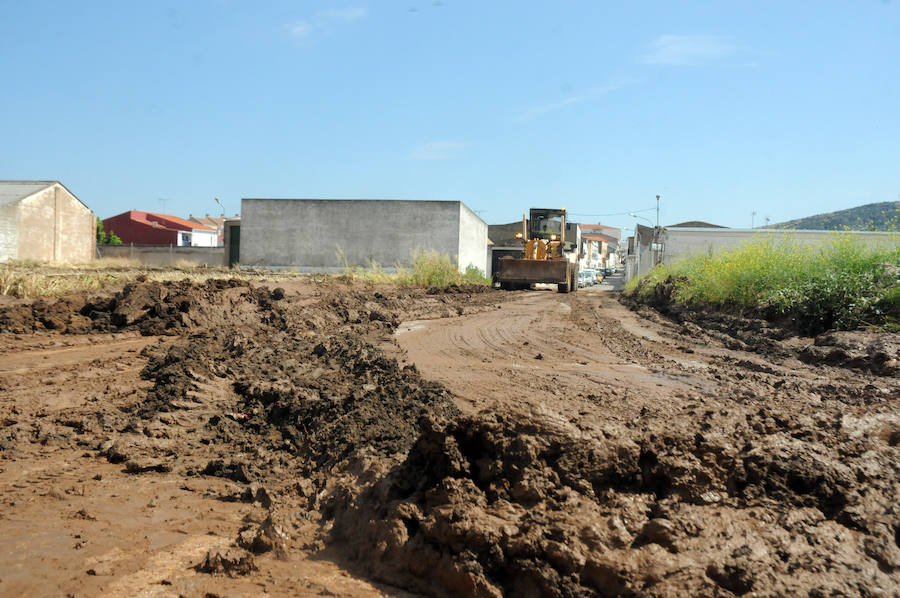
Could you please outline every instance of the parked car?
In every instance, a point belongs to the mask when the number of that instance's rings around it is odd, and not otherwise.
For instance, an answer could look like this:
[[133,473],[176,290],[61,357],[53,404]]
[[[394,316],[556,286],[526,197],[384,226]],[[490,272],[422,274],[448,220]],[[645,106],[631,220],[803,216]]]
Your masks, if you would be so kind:
[[589,285],[589,280],[590,278],[587,272],[583,271],[578,273],[577,284],[578,288],[582,288]]
[[592,286],[598,284],[602,279],[595,270],[584,270],[583,272],[587,277],[587,286]]

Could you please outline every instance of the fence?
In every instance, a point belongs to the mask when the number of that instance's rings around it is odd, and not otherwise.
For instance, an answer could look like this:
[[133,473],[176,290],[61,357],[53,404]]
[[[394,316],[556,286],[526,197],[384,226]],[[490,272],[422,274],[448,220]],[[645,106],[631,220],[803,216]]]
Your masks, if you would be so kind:
[[108,245],[98,245],[97,250],[100,259],[107,258],[129,259],[147,265],[172,265],[188,263],[193,265],[220,266],[227,266],[225,247],[196,247],[154,246],[129,244],[116,246]]

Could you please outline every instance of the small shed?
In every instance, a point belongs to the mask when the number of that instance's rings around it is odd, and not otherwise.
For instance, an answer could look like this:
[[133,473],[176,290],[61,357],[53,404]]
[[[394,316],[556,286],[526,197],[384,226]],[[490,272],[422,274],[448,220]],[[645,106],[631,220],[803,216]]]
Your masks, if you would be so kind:
[[93,212],[59,181],[22,181],[6,180],[0,182],[0,262],[14,259],[59,262],[82,262],[94,259],[96,236],[96,218]]

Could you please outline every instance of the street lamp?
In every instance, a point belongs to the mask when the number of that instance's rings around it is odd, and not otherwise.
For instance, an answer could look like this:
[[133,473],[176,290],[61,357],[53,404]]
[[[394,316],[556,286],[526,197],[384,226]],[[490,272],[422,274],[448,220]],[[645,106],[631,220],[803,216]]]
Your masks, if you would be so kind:
[[653,226],[653,222],[647,218],[642,216],[640,216],[633,212],[632,212],[628,214],[630,215],[629,216],[636,218],[640,218],[646,220],[652,226]]
[[[658,225],[654,226],[652,221],[645,217],[640,216],[633,212],[630,212],[629,216],[646,220],[653,228],[653,233],[651,241],[651,249],[653,252],[653,259],[654,265],[660,264],[660,244],[659,240],[660,234],[660,229]],[[657,214],[657,223],[658,221],[658,212]]]
[[658,193],[656,196],[657,203],[656,210],[656,227],[659,228],[659,204],[660,196]]

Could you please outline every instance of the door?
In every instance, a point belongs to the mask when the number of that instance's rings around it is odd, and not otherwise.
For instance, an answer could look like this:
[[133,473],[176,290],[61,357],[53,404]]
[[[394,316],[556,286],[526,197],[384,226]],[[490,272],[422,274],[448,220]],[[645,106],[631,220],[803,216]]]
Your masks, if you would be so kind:
[[239,263],[240,259],[240,225],[233,225],[229,227],[228,267],[234,267],[234,265]]

